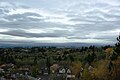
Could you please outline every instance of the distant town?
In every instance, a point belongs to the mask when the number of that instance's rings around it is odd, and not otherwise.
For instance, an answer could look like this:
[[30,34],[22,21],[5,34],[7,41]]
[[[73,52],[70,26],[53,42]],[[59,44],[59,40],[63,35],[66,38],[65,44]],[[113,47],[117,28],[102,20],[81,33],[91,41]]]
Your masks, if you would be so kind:
[[68,48],[48,47],[40,47],[24,48],[20,47],[8,48],[0,48],[0,80],[120,80],[120,56],[120,37],[118,37],[117,40],[118,42],[114,45],[116,46],[109,46],[111,45],[98,47],[92,45],[88,47],[84,47],[72,48]]

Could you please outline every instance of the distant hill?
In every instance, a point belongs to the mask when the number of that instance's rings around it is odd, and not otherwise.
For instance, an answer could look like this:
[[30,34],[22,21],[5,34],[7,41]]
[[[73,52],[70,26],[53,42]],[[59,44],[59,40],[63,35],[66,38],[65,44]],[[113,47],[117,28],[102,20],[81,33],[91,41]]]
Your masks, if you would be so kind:
[[31,43],[26,43],[28,44],[0,44],[0,47],[4,47],[2,48],[7,47],[40,47],[44,46],[49,47],[49,46],[56,47],[75,47],[88,46],[92,45],[99,46],[110,45],[114,45],[112,44],[105,44],[91,43],[33,43],[35,44]]

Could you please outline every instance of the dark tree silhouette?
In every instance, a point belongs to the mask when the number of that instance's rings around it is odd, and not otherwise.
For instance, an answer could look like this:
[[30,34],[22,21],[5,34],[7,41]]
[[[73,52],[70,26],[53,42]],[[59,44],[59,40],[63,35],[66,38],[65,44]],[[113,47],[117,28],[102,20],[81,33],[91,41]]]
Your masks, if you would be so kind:
[[114,50],[116,54],[116,56],[120,56],[120,35],[115,39],[117,39],[117,43],[115,45],[115,49]]

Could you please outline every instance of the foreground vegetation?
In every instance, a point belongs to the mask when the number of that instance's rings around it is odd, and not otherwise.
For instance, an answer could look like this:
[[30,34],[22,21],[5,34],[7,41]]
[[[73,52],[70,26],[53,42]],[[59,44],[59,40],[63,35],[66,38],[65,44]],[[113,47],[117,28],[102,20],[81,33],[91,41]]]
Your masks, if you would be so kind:
[[[55,80],[57,74],[59,74],[58,70],[59,70],[60,67],[70,68],[71,70],[70,74],[74,75],[76,76],[70,79],[73,80],[113,80],[120,80],[120,40],[120,35],[117,39],[118,42],[113,46],[96,47],[94,46],[85,47],[75,48],[65,48],[47,47],[42,47],[24,48],[17,47],[15,48],[0,48],[0,66],[1,70],[3,68],[2,66],[6,64],[14,64],[14,67],[11,69],[9,74],[12,74],[19,71],[20,69],[24,69],[27,66],[29,74],[26,74],[33,77],[38,78],[42,75],[40,71],[41,71],[41,68],[47,68],[48,75],[50,80]],[[8,73],[4,72],[5,73],[0,72],[0,77],[3,77],[8,78]],[[64,78],[65,73],[64,72],[60,80],[66,80],[66,78]],[[53,66],[56,64],[58,66]],[[23,80],[25,79],[20,79]]]

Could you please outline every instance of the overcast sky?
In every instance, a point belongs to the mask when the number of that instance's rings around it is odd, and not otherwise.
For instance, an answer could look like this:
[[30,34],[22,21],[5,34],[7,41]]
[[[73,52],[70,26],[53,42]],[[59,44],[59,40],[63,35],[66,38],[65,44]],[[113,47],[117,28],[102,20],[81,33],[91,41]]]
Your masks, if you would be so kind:
[[107,43],[107,44],[116,42],[116,38],[119,34],[120,30],[120,0],[0,0],[0,44],[5,44],[12,43],[10,44],[38,43],[59,43],[74,42],[95,43]]

